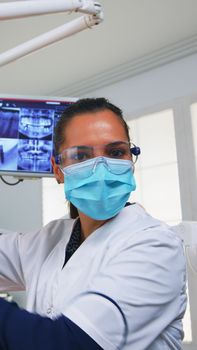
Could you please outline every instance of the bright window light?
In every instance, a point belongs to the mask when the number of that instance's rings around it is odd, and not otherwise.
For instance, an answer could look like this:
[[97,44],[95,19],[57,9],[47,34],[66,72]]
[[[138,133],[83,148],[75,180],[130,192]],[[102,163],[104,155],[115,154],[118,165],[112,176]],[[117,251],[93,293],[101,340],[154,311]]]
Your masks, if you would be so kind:
[[135,194],[132,194],[131,199],[138,201],[154,216],[171,224],[175,224],[181,221],[181,210],[178,173],[176,148],[174,127],[172,110],[165,110],[160,112],[144,116],[129,121],[131,140],[141,147],[141,153],[136,164],[136,169],[135,174],[137,182],[137,189]]
[[195,155],[196,172],[197,175],[197,103],[193,103],[195,104],[191,105],[191,111],[192,125],[193,139]]
[[[131,196],[130,201],[137,202],[141,204],[150,214],[157,218],[166,222],[171,225],[177,225],[181,220],[181,209],[178,172],[176,147],[173,114],[173,110],[169,109],[152,114],[146,115],[127,121],[130,128],[130,133],[131,141],[141,148],[141,153],[136,164],[135,170],[135,174],[137,185],[137,190]],[[185,336],[183,341],[189,344],[192,340],[191,327],[190,310],[189,301],[183,323]]]

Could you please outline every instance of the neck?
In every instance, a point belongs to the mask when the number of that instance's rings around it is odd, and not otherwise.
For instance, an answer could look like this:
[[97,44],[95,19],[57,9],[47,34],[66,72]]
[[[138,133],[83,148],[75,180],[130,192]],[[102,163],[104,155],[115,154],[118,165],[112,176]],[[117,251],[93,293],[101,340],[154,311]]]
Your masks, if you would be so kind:
[[109,220],[96,220],[91,218],[87,216],[81,212],[79,212],[79,216],[81,224],[81,228],[83,236],[83,240],[84,240],[93,232],[104,224],[104,223]]

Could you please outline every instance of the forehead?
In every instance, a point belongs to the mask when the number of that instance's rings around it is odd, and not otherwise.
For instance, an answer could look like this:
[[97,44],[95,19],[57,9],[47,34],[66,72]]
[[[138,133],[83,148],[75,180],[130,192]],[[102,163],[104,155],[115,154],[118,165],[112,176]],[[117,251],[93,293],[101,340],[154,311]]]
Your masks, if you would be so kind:
[[128,141],[127,137],[126,132],[122,123],[118,116],[110,110],[97,111],[99,112],[86,113],[77,115],[71,119],[71,120],[67,125],[64,131],[64,137],[65,141],[62,147],[71,147],[77,145],[95,145],[104,144],[119,140],[124,141]]

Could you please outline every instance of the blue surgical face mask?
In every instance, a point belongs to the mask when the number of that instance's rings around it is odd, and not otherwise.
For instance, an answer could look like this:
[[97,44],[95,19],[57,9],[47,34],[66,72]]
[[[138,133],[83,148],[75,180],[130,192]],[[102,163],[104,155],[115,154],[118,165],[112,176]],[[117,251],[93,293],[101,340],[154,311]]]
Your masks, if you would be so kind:
[[108,158],[104,157],[97,157],[86,161],[65,167],[63,170],[64,174],[64,186],[66,199],[72,203],[77,209],[93,219],[100,220],[105,220],[113,217],[120,212],[120,211],[125,205],[129,197],[131,192],[135,190],[136,186],[133,174],[133,161]]

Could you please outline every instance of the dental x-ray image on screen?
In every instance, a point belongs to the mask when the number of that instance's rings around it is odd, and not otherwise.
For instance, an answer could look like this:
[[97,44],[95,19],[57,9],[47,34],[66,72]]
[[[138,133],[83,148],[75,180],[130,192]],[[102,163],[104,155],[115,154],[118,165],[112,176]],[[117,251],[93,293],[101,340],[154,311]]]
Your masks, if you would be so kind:
[[12,175],[22,177],[30,176],[35,177],[52,176],[53,174],[50,160],[53,153],[53,136],[56,123],[65,108],[66,108],[76,100],[71,98],[61,99],[41,98],[37,99],[25,97],[21,98],[11,97],[0,97],[0,175]]

